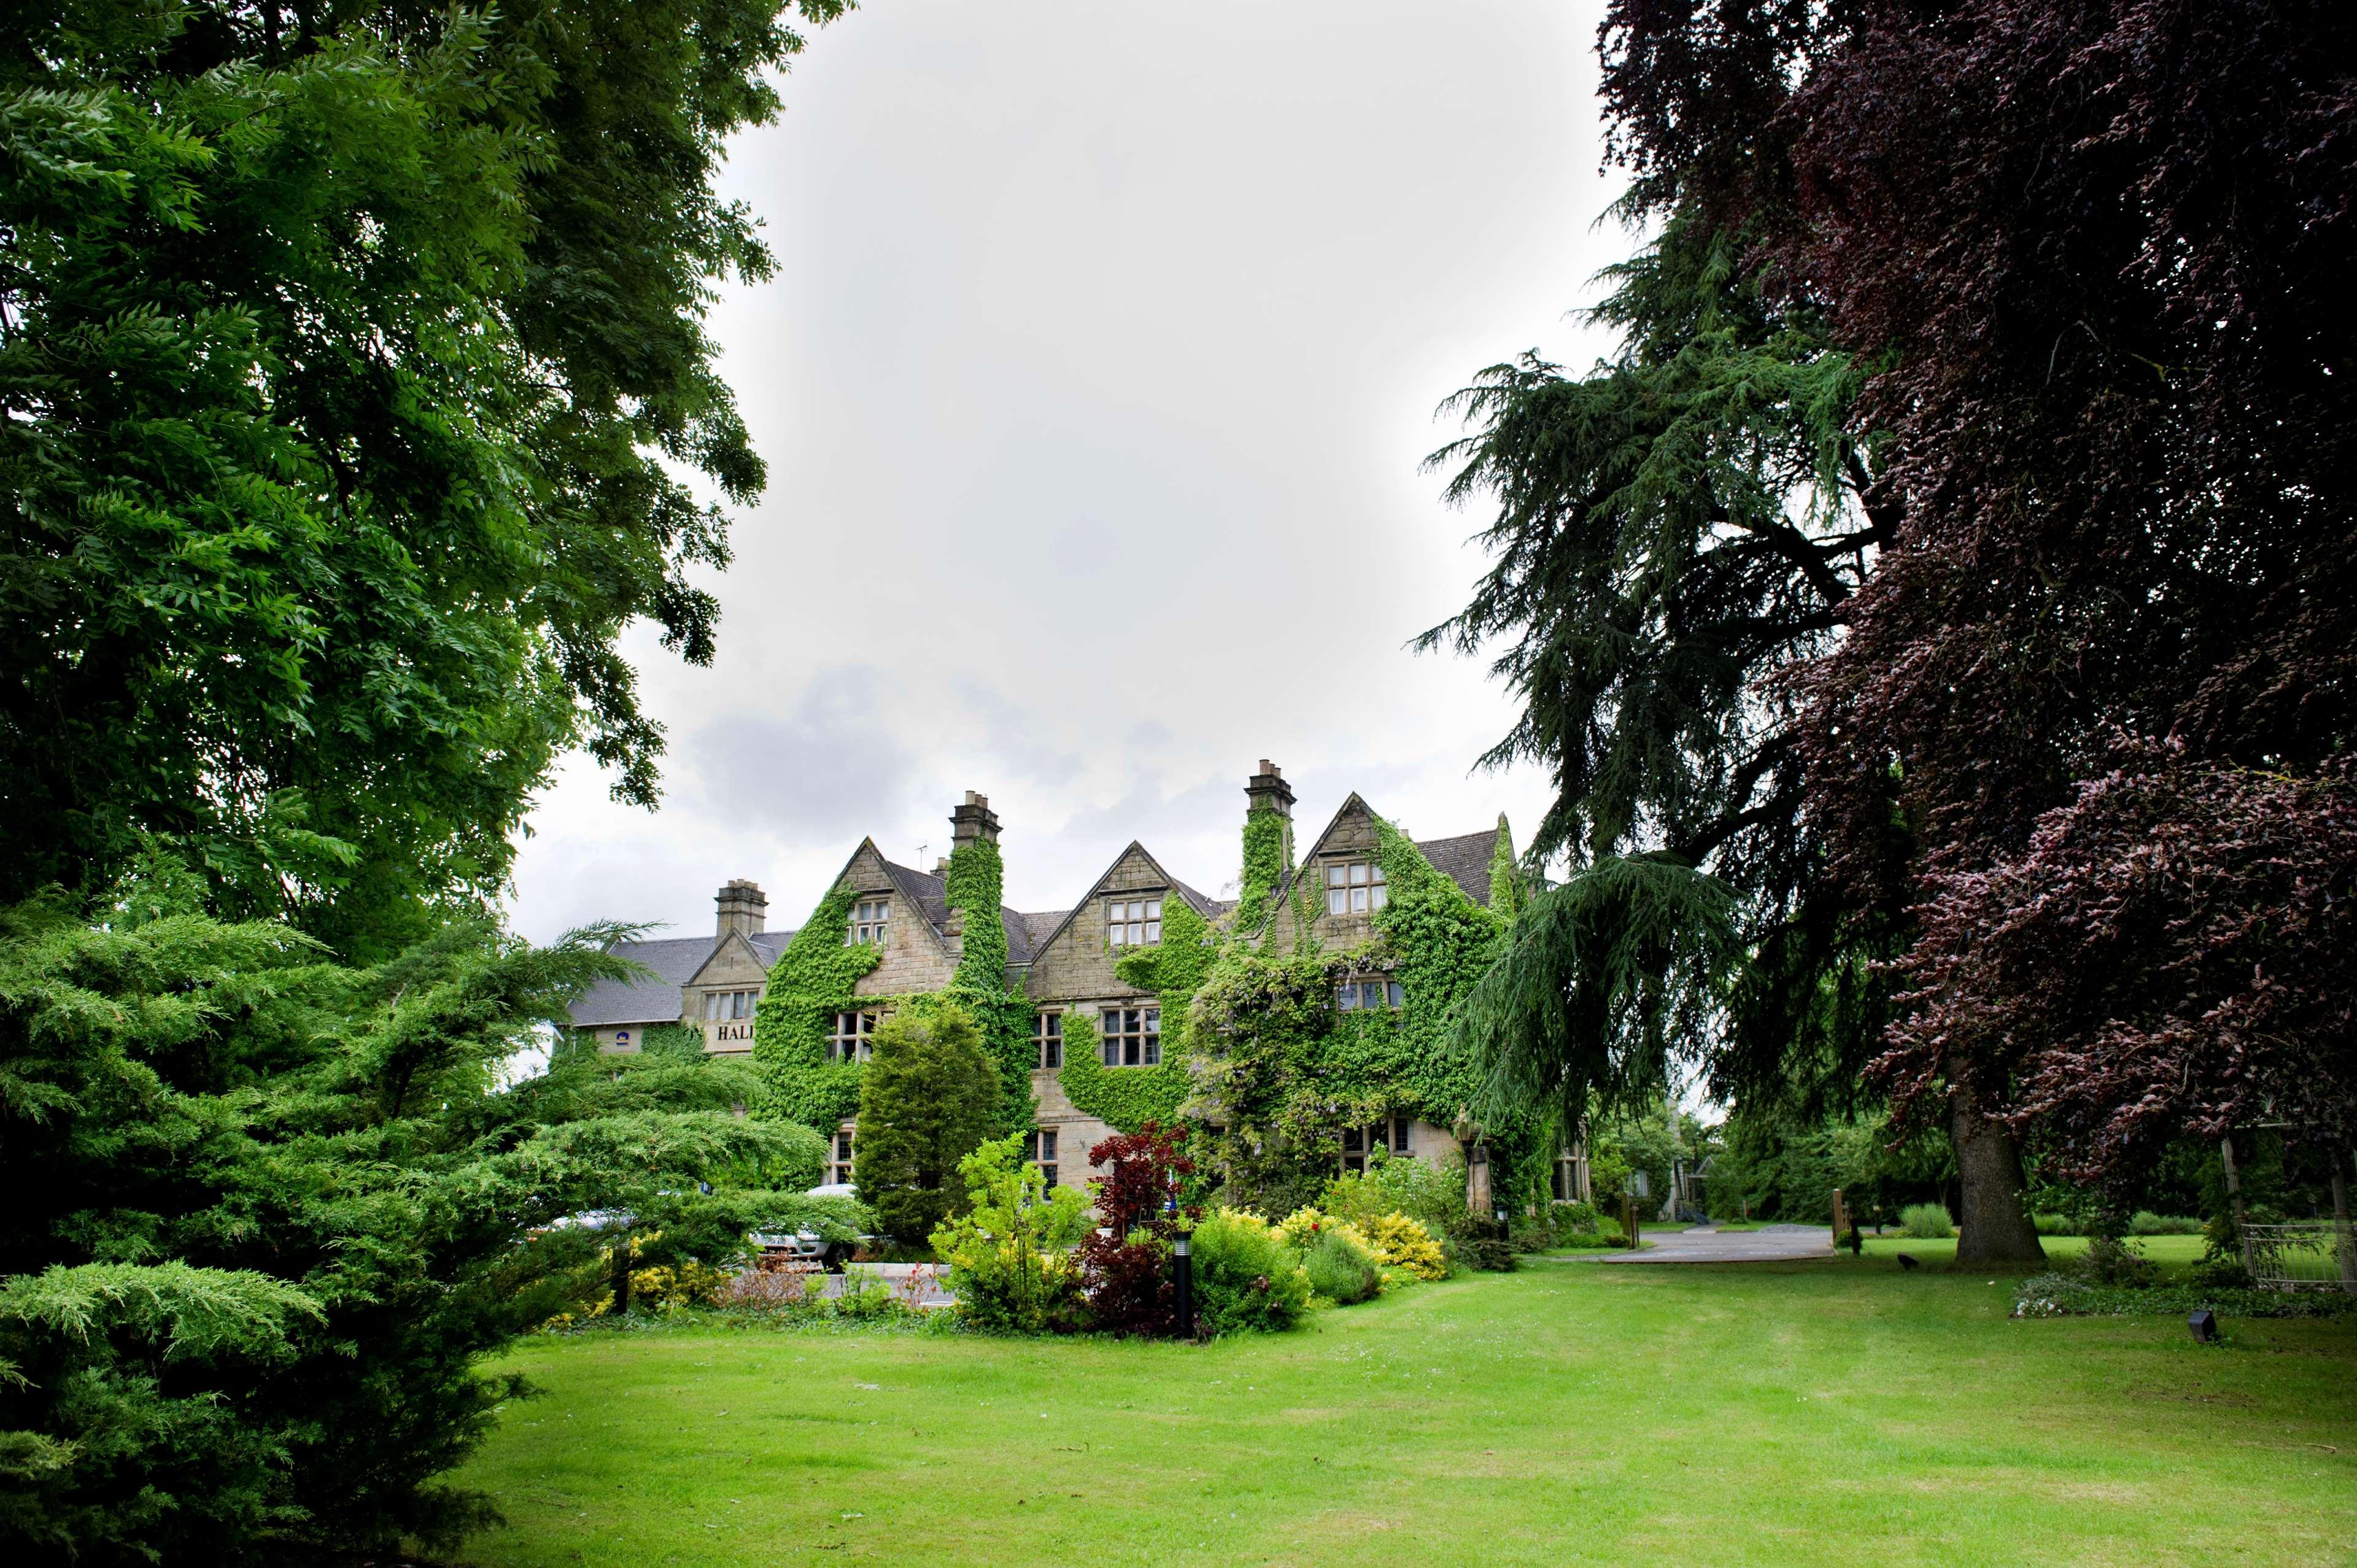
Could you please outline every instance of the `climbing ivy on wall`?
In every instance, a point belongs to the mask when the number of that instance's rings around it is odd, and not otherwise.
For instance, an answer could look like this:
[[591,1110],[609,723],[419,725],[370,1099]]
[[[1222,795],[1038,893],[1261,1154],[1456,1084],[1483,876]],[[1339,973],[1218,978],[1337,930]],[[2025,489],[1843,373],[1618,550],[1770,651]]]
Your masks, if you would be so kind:
[[902,999],[857,998],[856,984],[881,962],[881,948],[849,944],[849,918],[856,891],[845,880],[831,889],[776,961],[756,1014],[753,1059],[770,1092],[761,1111],[829,1132],[856,1113],[859,1094],[859,1064],[827,1060],[827,1045],[837,1013]]
[[1527,890],[1523,874],[1515,854],[1510,827],[1502,812],[1499,818],[1496,841],[1490,866],[1490,910],[1510,924],[1520,915],[1527,901]]
[[1268,898],[1291,866],[1290,817],[1274,809],[1255,808],[1247,811],[1243,832],[1242,875],[1239,904],[1233,918],[1232,929],[1247,933],[1257,929],[1268,911]]
[[[1375,940],[1344,952],[1322,952],[1310,935],[1318,908],[1305,900],[1302,940],[1289,954],[1232,943],[1198,990],[1189,1026],[1199,1043],[1193,1071],[1203,1101],[1226,1123],[1211,1155],[1244,1199],[1276,1204],[1333,1171],[1337,1129],[1399,1113],[1450,1127],[1474,1101],[1480,1083],[1448,1044],[1448,1017],[1489,966],[1511,919],[1476,903],[1390,823],[1376,820],[1377,852],[1390,892],[1385,908],[1374,918]],[[1403,986],[1404,1008],[1340,1011],[1335,990],[1347,977],[1382,972]],[[1533,1129],[1493,1125],[1483,1130],[1494,1159],[1520,1171]]]
[[[1191,1078],[1183,1062],[1171,1060],[1168,1036],[1165,1036],[1165,1060],[1160,1066],[1108,1068],[1102,1060],[1101,1036],[1092,1016],[1084,1009],[1069,1009],[1063,1015],[1064,1062],[1058,1081],[1076,1109],[1125,1133],[1136,1133],[1148,1120],[1169,1123],[1192,1090]],[[1169,1014],[1163,1016],[1168,1029]]]
[[828,1060],[828,1041],[838,1013],[859,1010],[927,1016],[952,1001],[974,1015],[1000,1072],[1005,1097],[995,1120],[1004,1132],[1028,1126],[1033,1116],[1028,1085],[1030,1007],[1026,1000],[1006,984],[1006,936],[999,917],[1004,865],[997,845],[976,840],[962,844],[952,854],[945,877],[948,903],[962,915],[963,948],[953,982],[938,993],[858,995],[856,984],[882,961],[880,947],[848,944],[849,918],[856,890],[845,880],[830,891],[771,969],[769,986],[756,1012],[753,1058],[770,1091],[762,1112],[829,1131],[857,1114],[863,1064]]
[[951,854],[944,877],[946,902],[959,914],[963,927],[961,959],[950,993],[958,995],[980,1026],[986,1049],[999,1067],[1005,1101],[997,1118],[1001,1133],[1028,1128],[1035,1118],[1028,1072],[1036,1059],[1031,1034],[1032,1009],[1026,996],[1007,984],[1008,943],[1002,921],[1004,864],[998,845],[977,838],[960,843]]

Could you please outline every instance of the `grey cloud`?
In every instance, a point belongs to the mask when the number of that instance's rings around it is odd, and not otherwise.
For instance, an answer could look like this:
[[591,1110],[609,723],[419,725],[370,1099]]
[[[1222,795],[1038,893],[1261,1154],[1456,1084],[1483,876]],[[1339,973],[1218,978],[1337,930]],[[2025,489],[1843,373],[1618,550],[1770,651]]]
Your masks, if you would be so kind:
[[863,833],[896,825],[909,809],[920,781],[917,757],[895,734],[887,715],[905,707],[903,693],[876,668],[862,664],[835,666],[816,671],[789,711],[776,715],[751,707],[729,712],[699,729],[691,746],[674,752],[668,768],[673,780],[692,776],[715,826],[766,832],[789,847],[856,843]]

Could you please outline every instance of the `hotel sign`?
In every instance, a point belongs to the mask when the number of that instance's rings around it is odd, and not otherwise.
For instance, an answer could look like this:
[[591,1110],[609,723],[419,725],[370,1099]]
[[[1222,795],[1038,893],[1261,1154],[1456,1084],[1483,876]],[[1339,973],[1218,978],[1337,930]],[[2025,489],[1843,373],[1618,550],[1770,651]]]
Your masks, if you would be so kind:
[[741,1043],[750,1046],[754,1037],[754,1020],[747,1019],[712,1022],[708,1025],[710,1042],[715,1045],[726,1043]]

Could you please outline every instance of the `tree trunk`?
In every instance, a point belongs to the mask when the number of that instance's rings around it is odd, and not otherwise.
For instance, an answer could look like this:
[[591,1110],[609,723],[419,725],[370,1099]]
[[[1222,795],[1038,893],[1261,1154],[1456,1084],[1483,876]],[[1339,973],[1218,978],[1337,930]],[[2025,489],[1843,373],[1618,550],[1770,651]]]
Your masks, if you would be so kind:
[[2349,1151],[2343,1150],[2334,1156],[2330,1184],[2334,1208],[2336,1230],[2336,1250],[2342,1289],[2349,1294],[2357,1296],[2357,1236],[2353,1236],[2349,1189]]
[[2237,1246],[2246,1277],[2253,1273],[2253,1254],[2247,1230],[2246,1211],[2232,1134],[2230,1130],[2222,1139],[2221,1150],[2222,1171],[2230,1203]]
[[1955,1257],[1958,1265],[2037,1263],[2046,1259],[2034,1226],[2023,1209],[2022,1197],[2026,1185],[2018,1144],[2008,1129],[1978,1114],[1970,1091],[1960,1087],[1950,1091],[1951,1128],[1957,1166],[1960,1199],[1959,1230]]
[[610,1312],[617,1318],[628,1316],[630,1302],[630,1288],[631,1239],[630,1230],[624,1230],[617,1235],[611,1258],[613,1303]]

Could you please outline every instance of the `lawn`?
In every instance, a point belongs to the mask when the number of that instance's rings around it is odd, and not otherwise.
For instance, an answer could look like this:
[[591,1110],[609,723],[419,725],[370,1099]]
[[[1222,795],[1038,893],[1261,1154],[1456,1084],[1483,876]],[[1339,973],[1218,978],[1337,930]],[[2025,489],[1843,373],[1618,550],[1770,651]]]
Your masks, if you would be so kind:
[[461,1480],[491,1492],[511,1523],[470,1544],[477,1564],[1193,1563],[2357,1563],[2357,1321],[2231,1321],[2223,1347],[2197,1348],[2176,1319],[2008,1320],[2009,1281],[1899,1268],[1871,1252],[1865,1260],[1786,1265],[1639,1267],[1544,1259],[1514,1275],[1461,1278],[1315,1317],[1303,1331],[1207,1347],[708,1328],[533,1340],[511,1359],[546,1392],[515,1405]]

